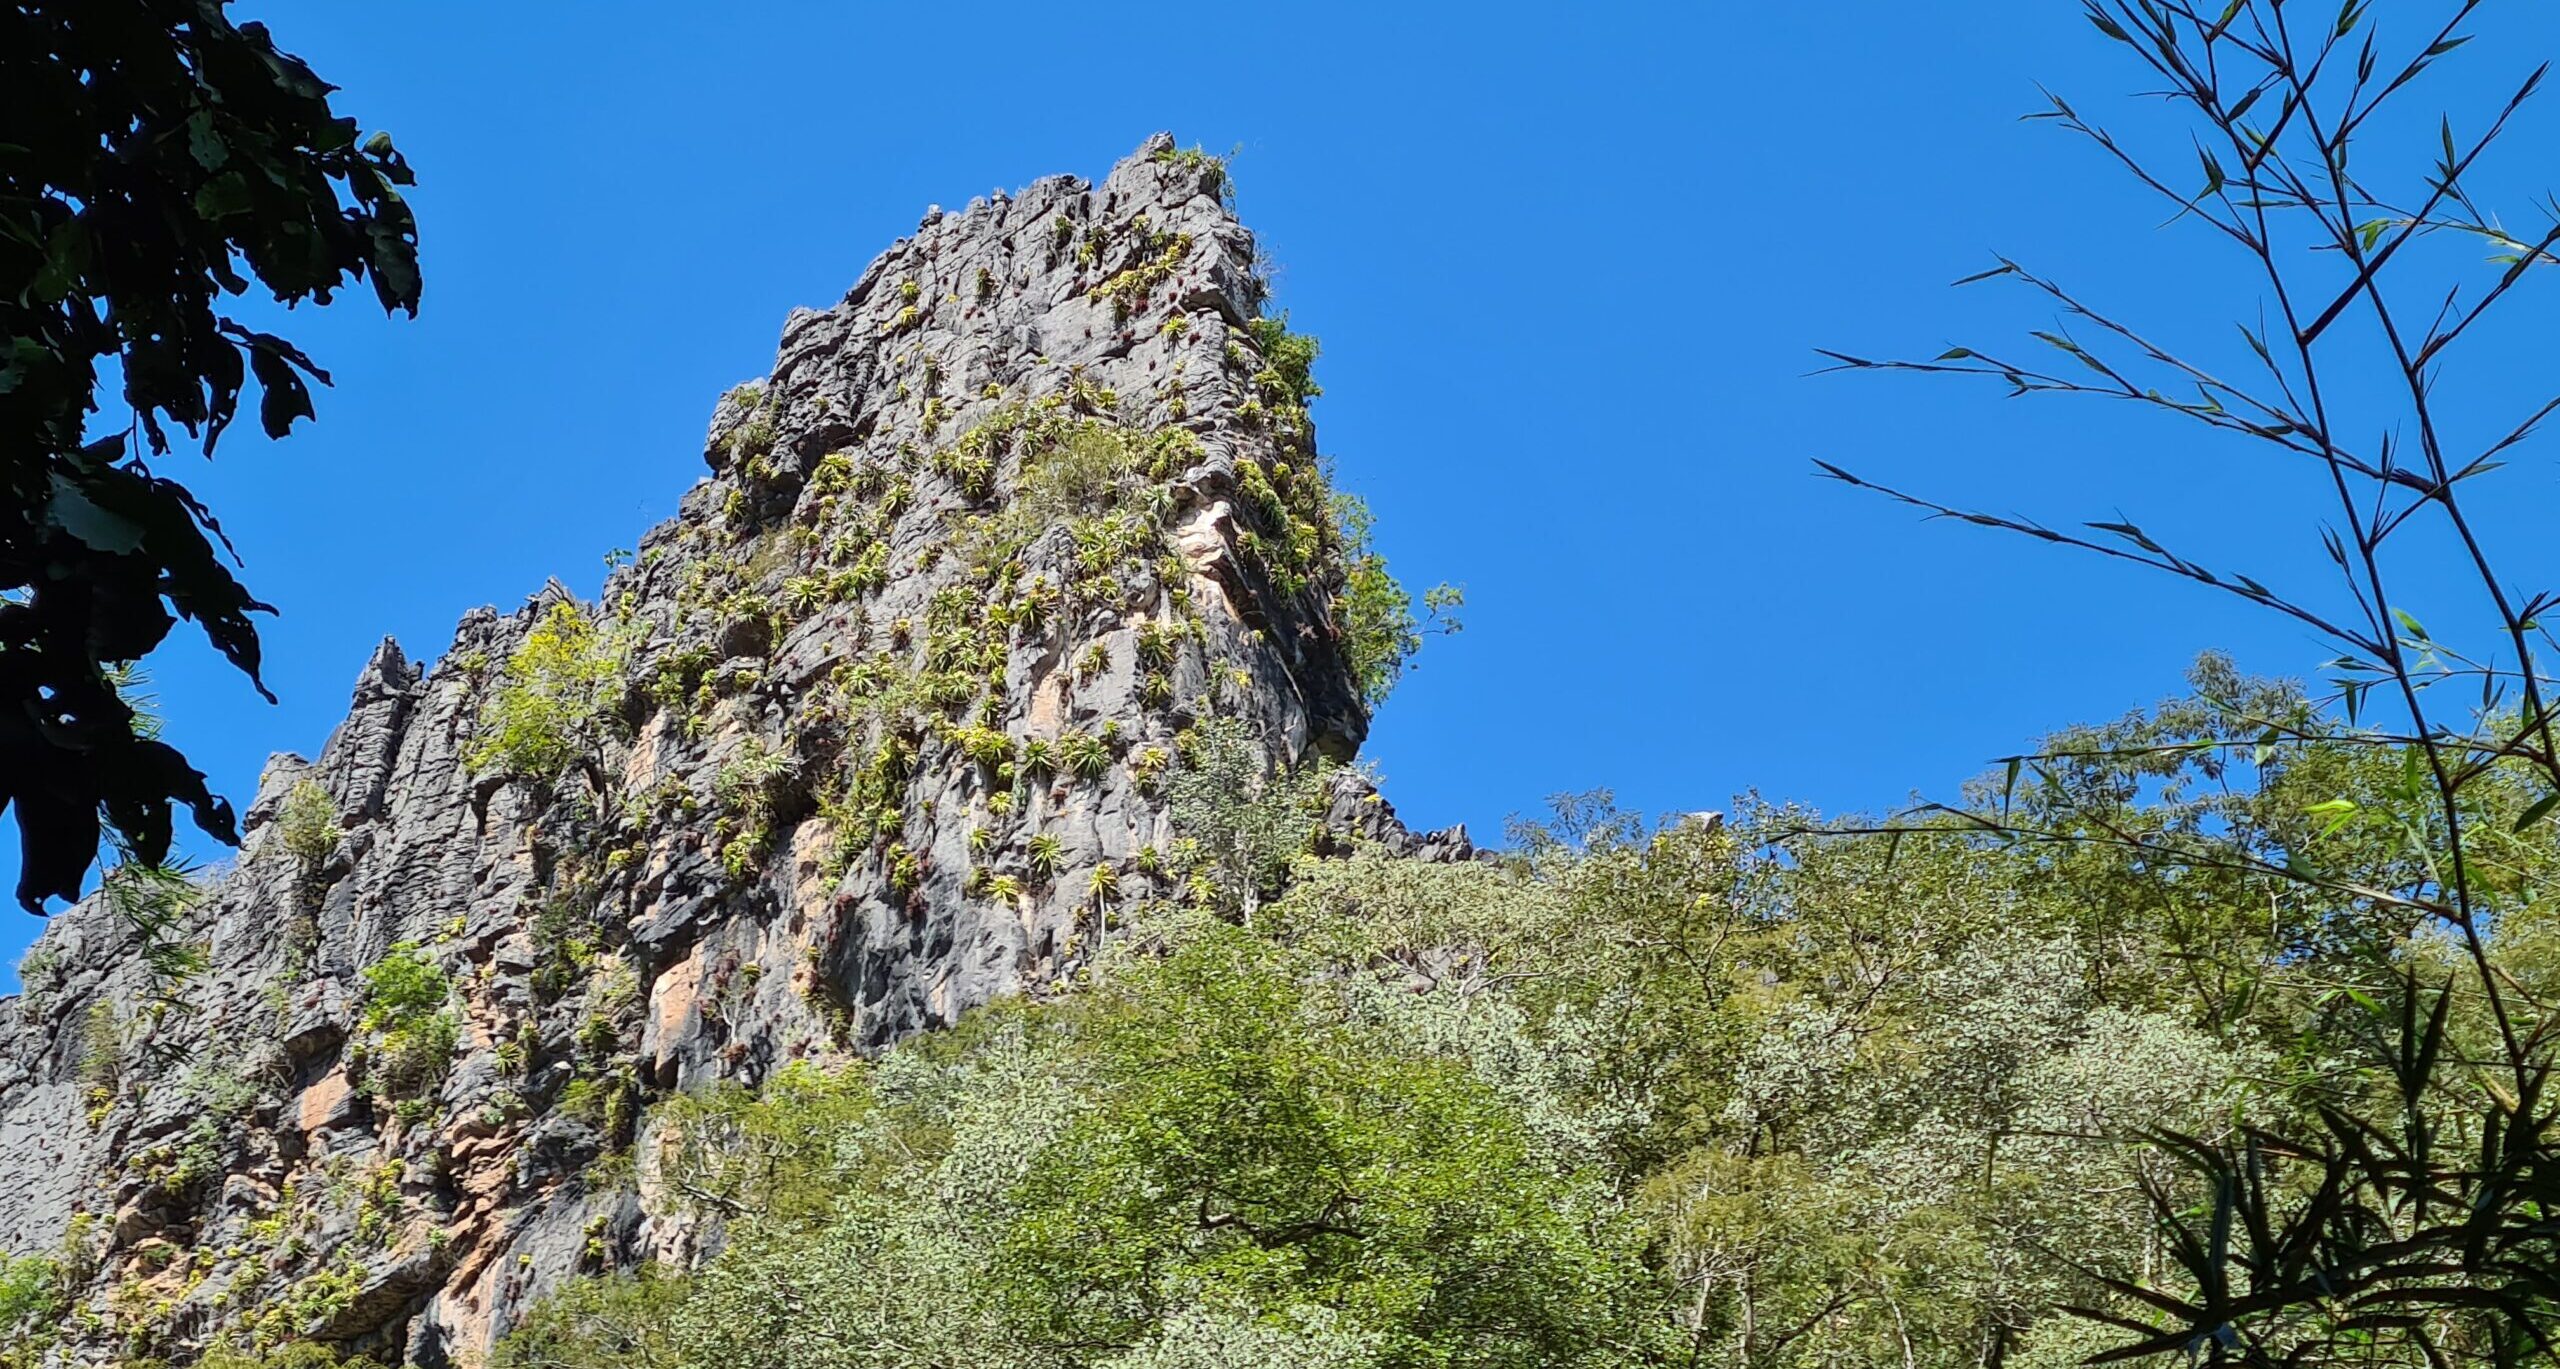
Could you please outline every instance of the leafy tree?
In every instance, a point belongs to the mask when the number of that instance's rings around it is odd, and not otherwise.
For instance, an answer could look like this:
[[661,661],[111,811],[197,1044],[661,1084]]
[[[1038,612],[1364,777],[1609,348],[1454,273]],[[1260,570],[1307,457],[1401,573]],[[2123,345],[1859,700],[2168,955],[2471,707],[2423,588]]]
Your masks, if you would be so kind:
[[1368,707],[1374,712],[1392,692],[1428,633],[1453,634],[1462,628],[1457,614],[1464,604],[1463,589],[1442,582],[1423,593],[1425,618],[1415,619],[1411,594],[1390,574],[1385,557],[1372,547],[1373,516],[1364,500],[1354,495],[1338,492],[1332,496],[1332,513],[1343,571],[1330,605],[1342,648]]
[[534,629],[503,664],[498,687],[483,706],[478,738],[465,759],[474,770],[494,770],[548,787],[575,771],[585,777],[597,798],[609,800],[611,789],[607,745],[617,736],[627,687],[629,634],[619,626],[598,624],[574,602],[554,602]]
[[2083,903],[2077,886],[2023,852],[1990,844],[1814,845],[1784,859],[1755,851],[1761,839],[1814,821],[1790,810],[1747,810],[1738,831],[1693,820],[1651,830],[1598,802],[1574,801],[1554,828],[1523,830],[1524,867],[1433,867],[1367,856],[1315,866],[1259,925],[1340,965],[1393,966],[1393,1014],[1420,1029],[1413,1045],[1461,1049],[1489,1077],[1542,1083],[1551,1135],[1606,1156],[1656,1231],[1652,1274],[1667,1288],[1655,1330],[1676,1336],[1677,1362],[1982,1364],[2058,1339],[2050,1305],[2094,1290],[2092,1271],[2138,1273],[2148,1215],[2120,1129],[2171,1122],[2208,1133],[2239,1096],[2233,1073],[2260,1057],[2247,1043],[2206,1029],[2126,964],[2159,972],[2167,950],[2135,921]]
[[[2261,0],[2216,7],[2090,0],[2086,15],[2188,119],[2170,162],[2056,96],[2038,116],[2082,137],[2246,263],[2261,297],[2242,308],[2239,368],[2205,365],[2007,258],[1973,279],[2020,284],[2068,321],[2036,335],[2039,359],[1963,345],[1918,362],[1833,355],[1847,369],[1993,378],[2012,393],[2102,398],[2256,443],[2312,476],[2322,546],[2341,577],[2330,595],[2279,592],[2192,549],[2173,549],[2122,517],[2070,531],[1873,486],[1918,508],[2140,565],[2280,614],[2337,651],[2317,710],[2216,700],[2191,737],[2095,737],[2007,761],[1997,803],[1933,808],[1891,831],[2053,850],[2076,865],[2094,848],[2140,872],[2119,887],[2192,909],[2185,890],[2256,888],[2302,962],[2331,976],[2278,1080],[2284,1105],[2219,1136],[2163,1126],[2150,1138],[2186,1181],[2144,1175],[2168,1257],[2158,1267],[2110,1277],[2084,1311],[2124,1333],[2099,1361],[2178,1353],[2218,1365],[2546,1363],[2560,1351],[2560,1229],[2551,1222],[2560,1104],[2548,1087],[2560,1033],[2538,966],[2560,769],[2544,621],[2560,595],[2520,584],[2478,518],[2487,478],[2560,403],[2476,414],[2446,375],[2484,345],[2480,322],[2560,259],[2560,212],[2514,228],[2476,200],[2492,152],[2548,68],[2495,88],[2478,111],[2397,120],[2428,72],[2470,41],[2483,0],[2392,6],[2408,27],[2386,30],[2366,3],[2323,12]],[[2192,776],[2259,791],[2268,801],[2196,805],[2161,822],[2121,786]],[[2410,599],[2421,566],[2465,587],[2467,602],[2427,604],[2426,618],[2483,625],[2480,641],[2432,635]],[[2237,1011],[2293,966],[2239,965],[2252,982],[2219,985],[2217,1012]],[[2442,155],[2416,175],[2395,170],[2408,142]],[[2252,540],[2282,508],[2258,507]]]
[[[0,810],[14,807],[21,835],[20,903],[39,912],[48,898],[77,899],[106,829],[146,864],[164,860],[179,804],[207,834],[236,845],[234,812],[171,745],[139,733],[114,671],[156,649],[180,615],[198,622],[216,649],[258,684],[261,648],[249,614],[266,610],[221,562],[219,523],[181,484],[153,470],[177,426],[211,452],[255,378],[261,428],[274,437],[314,411],[307,381],[328,376],[289,341],[238,323],[223,304],[257,284],[282,302],[327,301],[347,281],[369,281],[381,306],[414,313],[419,297],[414,220],[399,190],[412,176],[385,134],[359,141],[355,124],[331,111],[328,85],[254,23],[234,24],[221,0],[30,0],[0,9],[0,326],[10,349],[0,360]],[[102,438],[91,435],[106,366],[131,417]]]
[[688,1197],[731,1214],[750,1212],[788,1226],[823,1221],[834,1209],[839,1190],[832,1163],[839,1140],[864,1126],[879,1104],[875,1092],[860,1074],[827,1075],[805,1062],[794,1062],[770,1079],[759,1094],[732,1085],[707,1096],[674,1099],[662,1122],[671,1129],[670,1169]]
[[1222,907],[1249,922],[1265,897],[1306,844],[1320,815],[1325,776],[1319,765],[1272,769],[1250,723],[1231,717],[1209,717],[1186,733],[1181,761],[1164,783],[1168,810],[1177,832],[1198,844],[1214,877]]
[[1457,1059],[1404,1051],[1304,989],[1288,960],[1241,932],[1217,928],[1132,977],[1129,987],[1088,1006],[1077,1036],[1093,1057],[1093,1102],[1032,1159],[1016,1192],[1020,1213],[998,1246],[1005,1305],[1036,1341],[1059,1347],[1144,1344],[1158,1329],[1168,1295],[1265,1316],[1325,1307],[1379,1338],[1379,1363],[1547,1366],[1592,1361],[1618,1322],[1631,1267],[1612,1243],[1633,1233],[1611,1222],[1603,1192],[1545,1148],[1503,1094]]

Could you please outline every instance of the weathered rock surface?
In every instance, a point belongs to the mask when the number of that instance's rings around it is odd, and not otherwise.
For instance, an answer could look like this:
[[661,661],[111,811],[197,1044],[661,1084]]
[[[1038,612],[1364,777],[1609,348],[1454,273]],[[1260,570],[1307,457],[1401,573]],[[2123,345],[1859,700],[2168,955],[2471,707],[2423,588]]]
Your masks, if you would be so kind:
[[[705,452],[711,473],[581,613],[629,656],[612,729],[565,774],[527,777],[471,762],[484,711],[512,655],[569,594],[553,584],[513,614],[469,613],[444,658],[422,669],[387,640],[360,673],[349,713],[316,761],[277,756],[260,784],[237,863],[202,883],[178,930],[205,960],[162,1009],[132,923],[99,897],[58,917],[26,962],[24,996],[0,1002],[0,1252],[61,1255],[89,1275],[64,1351],[73,1362],[187,1353],[211,1335],[324,1339],[419,1365],[475,1356],[561,1278],[687,1246],[694,1233],[621,1153],[649,1100],[723,1080],[754,1084],[791,1061],[873,1049],[991,999],[1071,977],[1110,905],[1173,891],[1168,818],[1156,784],[1187,726],[1208,710],[1248,719],[1275,762],[1354,753],[1367,720],[1328,600],[1337,570],[1302,402],[1266,331],[1251,238],[1222,201],[1222,170],[1157,138],[1095,186],[1064,176],[926,222],[872,264],[838,306],[790,316],[770,375],[721,399]],[[415,959],[449,979],[456,1045],[444,1067],[405,1083],[367,999],[385,957]],[[1412,837],[1361,781],[1336,786],[1336,828],[1435,859],[1472,857],[1464,832]],[[282,815],[304,785],[324,790],[336,818],[333,847],[287,843]],[[1070,467],[1079,451],[1119,473],[1100,488]]]

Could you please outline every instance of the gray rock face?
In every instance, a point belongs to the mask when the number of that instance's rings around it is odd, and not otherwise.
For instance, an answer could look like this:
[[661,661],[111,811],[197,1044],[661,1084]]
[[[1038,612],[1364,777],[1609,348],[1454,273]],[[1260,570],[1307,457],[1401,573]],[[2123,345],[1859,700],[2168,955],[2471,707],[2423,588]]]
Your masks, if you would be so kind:
[[[237,863],[200,882],[172,934],[204,961],[161,1006],[134,921],[100,896],[56,918],[25,963],[26,994],[0,1003],[0,1252],[57,1256],[88,1276],[62,1350],[67,1362],[188,1352],[216,1333],[265,1342],[317,1337],[413,1364],[452,1364],[479,1353],[562,1278],[695,1246],[701,1233],[622,1154],[654,1098],[882,1046],[1005,993],[1036,992],[1073,974],[1112,907],[1173,892],[1172,832],[1155,782],[1206,710],[1249,719],[1276,763],[1355,752],[1367,720],[1328,602],[1339,568],[1285,344],[1253,327],[1262,300],[1250,236],[1222,202],[1222,172],[1158,136],[1096,186],[1064,176],[926,222],[873,263],[838,306],[790,316],[770,375],[720,400],[704,455],[712,473],[587,606],[552,584],[515,613],[471,612],[442,660],[422,670],[387,640],[360,673],[349,714],[315,762],[280,755],[263,776]],[[512,656],[564,604],[623,655],[598,743],[557,776],[513,774],[473,752]],[[417,1054],[385,999],[397,971],[442,978],[453,1048]],[[1336,826],[1417,854],[1469,858],[1464,832],[1410,837],[1375,795],[1341,791]],[[312,784],[325,794],[336,830],[287,836]]]

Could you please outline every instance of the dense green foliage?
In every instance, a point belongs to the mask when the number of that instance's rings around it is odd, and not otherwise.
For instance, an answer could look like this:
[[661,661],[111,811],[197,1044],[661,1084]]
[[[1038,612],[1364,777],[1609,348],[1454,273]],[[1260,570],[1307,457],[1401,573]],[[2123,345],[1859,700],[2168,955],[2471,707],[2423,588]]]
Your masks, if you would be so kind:
[[1197,902],[1223,909],[1250,927],[1256,909],[1284,878],[1292,860],[1305,845],[1310,824],[1323,806],[1324,771],[1319,765],[1275,773],[1266,768],[1267,749],[1241,719],[1212,717],[1202,720],[1184,735],[1180,761],[1163,785],[1169,813],[1188,846],[1197,846],[1203,869],[1214,872]]
[[[2032,845],[1989,837],[1968,817],[1888,843],[1777,808],[1655,827],[1592,800],[1565,805],[1498,863],[1432,866],[1367,852],[1289,863],[1246,927],[1241,900],[1142,903],[1079,993],[986,1009],[955,1030],[834,1075],[796,1066],[766,1088],[678,1100],[659,1118],[666,1169],[728,1224],[728,1246],[701,1267],[578,1285],[510,1342],[509,1364],[1138,1366],[2071,1364],[2119,1336],[2061,1306],[2121,1307],[2102,1279],[2177,1287],[2153,1195],[2194,1201],[2194,1181],[2140,1138],[2153,1127],[2206,1138],[2389,1096],[2378,1012],[2392,1011],[2399,971],[2437,965],[2444,948],[2398,915],[2242,866],[2166,872],[2103,842]],[[2299,691],[2243,681],[2208,660],[2194,698],[2055,742],[2089,757],[2039,793],[1984,784],[1972,815],[2096,822],[2170,841],[2241,830],[2260,851],[2351,861],[2389,847],[2394,773],[2350,746],[2313,743],[2247,768],[2193,745],[2273,714],[2312,722]],[[2548,920],[2517,920],[2499,949],[2517,982],[2549,987],[2559,960]],[[2556,851],[2539,833],[2505,853],[2517,879],[2546,879]],[[1284,777],[1232,788],[1239,808],[1265,802]]]
[[318,1341],[296,1341],[264,1354],[254,1354],[219,1345],[209,1348],[195,1363],[195,1369],[380,1369],[379,1362],[367,1356],[342,1356]]
[[1392,691],[1422,644],[1424,632],[1454,633],[1461,626],[1455,611],[1464,605],[1463,590],[1443,582],[1423,593],[1424,619],[1416,620],[1412,595],[1389,571],[1385,557],[1372,546],[1373,518],[1365,502],[1350,494],[1335,494],[1331,501],[1342,566],[1341,581],[1332,603],[1335,625],[1347,661],[1369,708],[1374,712]]
[[50,1259],[34,1256],[12,1258],[0,1255],[0,1369],[36,1369],[58,1336],[60,1319],[68,1302],[60,1267]]
[[364,1083],[377,1096],[394,1102],[421,1098],[441,1082],[459,1041],[459,1021],[448,1006],[452,991],[450,979],[412,943],[394,944],[379,961],[363,970],[362,1059]]
[[478,737],[465,759],[474,770],[495,771],[548,787],[574,772],[585,776],[599,796],[610,788],[604,752],[620,723],[620,710],[627,692],[627,643],[617,626],[596,623],[577,603],[563,600],[552,604],[532,631],[500,666],[498,686],[484,704]]
[[340,825],[335,802],[321,783],[307,779],[296,784],[278,810],[275,821],[286,853],[305,870],[323,862],[338,843]]
[[[237,843],[233,811],[170,744],[138,733],[114,669],[156,650],[180,615],[197,621],[219,653],[257,682],[261,648],[249,614],[266,610],[221,562],[219,524],[184,486],[151,470],[176,425],[212,450],[255,378],[261,427],[273,437],[314,412],[307,382],[328,377],[288,340],[235,322],[222,303],[259,285],[281,302],[326,302],[347,282],[369,280],[382,307],[415,312],[419,297],[414,220],[399,190],[411,174],[385,134],[367,139],[329,107],[330,87],[254,23],[234,24],[222,0],[33,0],[0,8],[0,336],[10,340],[0,359],[0,811],[14,806],[22,837],[18,900],[34,912],[50,897],[78,898],[105,831],[148,864],[165,859],[180,804],[210,836]],[[91,442],[87,425],[101,403],[101,366],[117,379],[134,422]]]
[[[2313,245],[2351,273],[2326,312],[2274,348],[2243,326],[2281,404],[2190,367],[2009,261],[1999,267],[2107,335],[2099,348],[2038,332],[2078,366],[2059,377],[1959,346],[1923,363],[1838,358],[1845,367],[1994,376],[2013,389],[2136,401],[2312,459],[2342,500],[2324,544],[2350,580],[2351,613],[2314,607],[2167,551],[2130,522],[2089,524],[2115,543],[1895,493],[1920,508],[2120,557],[2279,610],[2340,646],[2328,699],[2203,660],[2188,698],[2051,738],[1948,802],[1875,823],[1759,805],[1653,825],[1597,797],[1569,800],[1487,862],[1425,864],[1313,830],[1332,788],[1321,769],[1271,771],[1246,722],[1202,711],[1141,771],[1172,817],[1173,844],[1083,875],[1105,935],[1063,989],[993,1006],[870,1062],[794,1063],[762,1083],[670,1099],[636,1128],[637,1080],[574,1079],[557,1106],[637,1145],[618,1170],[708,1218],[700,1257],[573,1281],[531,1309],[496,1351],[497,1369],[824,1369],[924,1365],[1002,1369],[1528,1369],[1532,1366],[2035,1369],[2173,1355],[2219,1367],[2544,1365],[2560,1352],[2560,1109],[2547,1088],[2560,1042],[2559,757],[2535,646],[2556,595],[2513,598],[2465,523],[2459,489],[2550,410],[2454,473],[2428,403],[2430,359],[2478,316],[2444,307],[2400,367],[2426,471],[2350,449],[2293,395],[2319,396],[2313,343],[2360,298],[2396,333],[2377,275],[2401,244],[2430,235],[2490,237],[2512,268],[2480,308],[2560,246],[2560,220],[2532,244],[2472,218],[2449,121],[2431,195],[2408,218],[2338,172],[2357,125],[2461,38],[2466,2],[2375,91],[2375,48],[2341,62],[2367,6],[2301,23],[2252,0],[2220,13],[2102,0],[2089,16],[2156,70],[2236,155],[2194,200],[2144,179],[2249,250],[2281,296],[2297,284],[2268,214],[2305,213]],[[1287,592],[1322,594],[1346,660],[1374,706],[1424,630],[1371,544],[1365,507],[1330,490],[1306,419],[1317,347],[1281,317],[1254,322],[1251,412],[1288,459],[1242,466],[1248,550]],[[1102,421],[1102,393],[1040,413],[1012,405],[932,459],[971,502],[991,500],[1000,455],[1021,454],[1018,498],[965,522],[964,554],[990,583],[1031,536],[1066,522],[1090,577],[1144,558],[1148,490],[1189,452]],[[548,786],[580,767],[604,797],[606,743],[629,693],[619,638],[561,604],[504,665],[472,762]],[[360,1068],[379,1100],[423,1113],[455,1045],[450,981],[407,943],[366,971]],[[2384,544],[2421,516],[2448,520],[2491,599],[2514,666],[2440,642],[2394,601]],[[894,887],[917,889],[919,854],[890,839],[913,752],[883,735],[858,778],[819,799],[831,818],[867,822]],[[752,741],[715,780],[733,876],[769,844],[782,753]],[[970,594],[939,595],[923,626],[937,672],[991,655],[1058,600],[1025,592],[989,605],[998,633],[973,643]],[[0,1266],[0,1333],[41,1338],[65,1280],[40,1260]],[[1109,732],[1021,741],[1020,777],[1093,781],[1116,764]],[[82,1079],[112,1105],[134,1023],[100,1003],[83,1024]],[[1061,876],[1057,837],[1034,835],[1015,874],[973,870],[971,890],[1010,899]],[[934,740],[1010,783],[1015,740],[946,719]],[[171,927],[185,896],[139,861],[109,889]],[[860,687],[868,717],[950,703],[885,670]],[[1153,242],[1098,294],[1127,307],[1186,246]],[[317,863],[336,832],[323,795],[299,800],[286,845]],[[837,453],[818,473],[830,495],[895,478]],[[843,593],[887,574],[874,532],[848,550]],[[729,450],[752,469],[773,435],[759,396]],[[594,989],[595,1023],[637,1008],[628,970]],[[1182,634],[1143,628],[1139,664],[1163,672]],[[2354,67],[2338,116],[2325,133],[2314,86]],[[2140,166],[2059,98],[2050,117]],[[784,595],[802,613],[840,591],[804,575]],[[2101,357],[2171,370],[2175,399]],[[2372,723],[2369,696],[2397,695],[2406,723]],[[212,1170],[182,1150],[167,1183]],[[704,687],[673,671],[652,697]],[[2270,130],[2242,121],[2272,91]]]
[[[2186,1181],[2147,1187],[2169,1271],[2103,1275],[2111,1361],[2174,1353],[2215,1366],[2546,1365],[2560,1358],[2559,1018],[2548,977],[2547,851],[2560,783],[2549,616],[2560,600],[2496,533],[2478,483],[2525,452],[2556,404],[2462,384],[2486,337],[2482,325],[2560,258],[2560,205],[2523,228],[2485,204],[2502,143],[2549,74],[2547,63],[2444,82],[2432,69],[2506,44],[2467,50],[2483,0],[2346,3],[2333,14],[2271,0],[2236,0],[2216,11],[2138,0],[2087,0],[2084,16],[2149,83],[2174,136],[2126,133],[2056,93],[2039,113],[2156,196],[2169,222],[2203,232],[2245,273],[2184,272],[2156,283],[2173,294],[2239,288],[2225,306],[2248,355],[2219,358],[2006,257],[1965,279],[2024,289],[2040,315],[2026,355],[1968,344],[1904,361],[1828,353],[1843,369],[1990,380],[2011,395],[2076,396],[2167,422],[2189,440],[2233,440],[2301,470],[2300,499],[2254,498],[2226,546],[2200,534],[2173,550],[2122,514],[2073,526],[1893,490],[1826,464],[1827,473],[1930,513],[2147,568],[2183,586],[2269,610],[2332,651],[2320,704],[2218,705],[2209,728],[2165,736],[2099,734],[2007,760],[1999,804],[1923,808],[2021,851],[2110,851],[2140,873],[2100,892],[2121,915],[2217,920],[2235,903],[2192,899],[2242,873],[2265,887],[2268,932],[2289,971],[2338,959],[2324,1010],[2299,1014],[2286,1102],[2212,1134],[2160,1129],[2146,1140]],[[2315,540],[2336,573],[2324,586],[2276,590],[2240,570],[2287,521]],[[2279,776],[2247,802],[2224,794],[2126,819],[2119,783],[2210,784],[2250,769]],[[2231,1003],[2266,997],[2244,940],[2191,953],[2195,993]],[[2137,459],[2126,483],[2157,495],[2158,468]],[[2431,166],[2367,149],[2440,148]]]

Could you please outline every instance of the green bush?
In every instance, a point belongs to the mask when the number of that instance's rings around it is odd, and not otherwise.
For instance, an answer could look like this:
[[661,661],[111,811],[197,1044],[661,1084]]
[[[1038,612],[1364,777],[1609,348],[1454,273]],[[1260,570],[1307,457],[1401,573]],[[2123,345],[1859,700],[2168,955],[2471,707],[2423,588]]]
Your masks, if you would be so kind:
[[381,1369],[379,1362],[367,1356],[343,1356],[317,1341],[296,1341],[262,1352],[250,1352],[220,1341],[208,1347],[195,1363],[197,1369]]
[[628,634],[598,625],[576,603],[555,602],[503,666],[497,688],[483,703],[477,739],[465,757],[474,771],[493,771],[544,785],[556,784],[573,770],[583,771],[599,795],[610,788],[605,748],[617,731],[627,682]]
[[1172,165],[1185,170],[1201,170],[1214,193],[1218,194],[1223,201],[1232,201],[1232,180],[1227,168],[1227,159],[1207,152],[1199,145],[1187,148],[1164,148],[1151,155],[1151,160]]
[[449,1007],[452,986],[448,977],[411,942],[396,944],[362,974],[364,1007],[358,1025],[366,1040],[366,1083],[373,1096],[395,1103],[422,1099],[441,1084],[459,1042],[459,1019]]
[[59,1336],[59,1323],[70,1302],[62,1268],[55,1261],[38,1256],[12,1257],[0,1256],[0,1369],[38,1369]]
[[128,1042],[127,1022],[111,1000],[102,999],[93,1003],[82,1019],[79,1035],[79,1078],[92,1089],[112,1092],[121,1086],[127,1062]]
[[1416,621],[1412,596],[1388,571],[1386,559],[1371,547],[1373,518],[1364,501],[1351,494],[1336,494],[1331,501],[1342,576],[1330,603],[1342,652],[1372,712],[1381,705],[1403,675],[1427,632],[1454,633],[1460,626],[1454,612],[1463,605],[1463,591],[1443,583],[1424,594],[1425,621]]
[[277,812],[276,825],[285,851],[306,870],[314,869],[332,853],[338,841],[340,827],[335,803],[325,787],[315,780],[305,779],[294,786]]
[[1278,317],[1262,317],[1252,320],[1247,328],[1266,364],[1265,385],[1274,388],[1281,399],[1301,407],[1323,392],[1312,376],[1313,365],[1320,351],[1320,343],[1311,335],[1290,332],[1286,313]]
[[1218,890],[1220,908],[1247,921],[1278,886],[1293,859],[1304,850],[1321,814],[1324,776],[1321,765],[1274,769],[1263,744],[1247,722],[1232,718],[1208,718],[1185,734],[1182,757],[1162,786],[1174,829],[1197,847]]
[[574,1281],[531,1309],[488,1359],[488,1369],[676,1369],[685,1363],[674,1348],[668,1327],[688,1288],[684,1280],[668,1276],[652,1264],[630,1273]]
[[971,564],[990,570],[1014,556],[1045,530],[1058,523],[1080,524],[1120,509],[1138,491],[1143,454],[1134,434],[1113,422],[1090,418],[1071,419],[1014,405],[969,432],[952,450],[937,458],[948,470],[965,476],[976,471],[976,494],[989,494],[996,463],[1018,446],[1022,454],[1015,488],[1003,505],[964,528],[958,550]]

